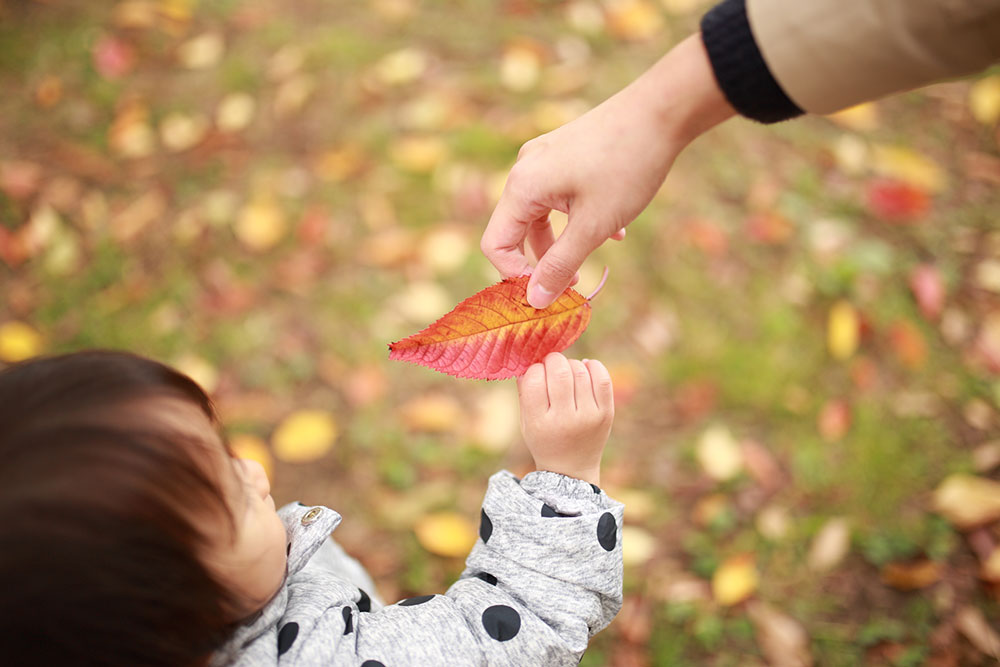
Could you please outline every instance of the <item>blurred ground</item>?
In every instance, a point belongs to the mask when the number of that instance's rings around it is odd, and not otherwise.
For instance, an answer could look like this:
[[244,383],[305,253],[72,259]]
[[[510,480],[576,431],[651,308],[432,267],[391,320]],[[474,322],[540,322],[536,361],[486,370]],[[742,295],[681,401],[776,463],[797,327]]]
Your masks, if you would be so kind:
[[[519,144],[574,117],[622,86],[693,29],[706,6],[697,0],[451,0],[141,0],[79,3],[6,0],[0,12],[0,360],[97,346],[128,348],[178,365],[212,390],[236,447],[269,462],[277,500],[330,504],[346,516],[336,537],[372,571],[385,598],[444,590],[462,568],[488,475],[502,466],[523,472],[529,463],[518,435],[514,384],[458,380],[387,359],[386,344],[413,333],[498,277],[478,251],[478,240]],[[600,249],[582,271],[585,294],[609,264],[611,280],[594,303],[594,322],[569,353],[606,361],[615,379],[619,413],[606,458],[604,487],[626,503],[626,604],[620,616],[593,643],[583,665],[981,665],[996,661],[1000,540],[1000,419],[1000,75],[914,92],[830,118],[811,118],[768,128],[736,120],[684,152],[659,195],[622,242]]]

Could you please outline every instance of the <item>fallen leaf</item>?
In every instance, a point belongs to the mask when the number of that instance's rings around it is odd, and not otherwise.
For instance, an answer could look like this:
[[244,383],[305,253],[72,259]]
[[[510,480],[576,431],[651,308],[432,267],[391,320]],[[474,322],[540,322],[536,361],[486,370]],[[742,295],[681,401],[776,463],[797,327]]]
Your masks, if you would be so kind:
[[943,310],[945,295],[945,287],[939,270],[932,264],[919,264],[911,272],[909,278],[909,285],[923,316],[929,320],[937,320]]
[[996,440],[980,444],[973,450],[972,455],[973,466],[977,472],[985,473],[990,471],[994,468],[1000,466],[1000,440]]
[[229,438],[229,446],[236,458],[249,459],[257,462],[263,467],[268,478],[273,481],[274,469],[273,458],[265,442],[257,436],[249,434],[238,434]]
[[757,644],[771,667],[809,667],[814,663],[810,651],[810,639],[802,625],[792,617],[763,602],[755,601],[748,605],[748,615],[754,627]]
[[781,467],[777,460],[768,448],[755,440],[743,440],[740,444],[744,465],[750,475],[765,492],[772,492],[780,486],[783,478]]
[[987,558],[983,561],[980,575],[984,580],[996,583],[1000,583],[1000,546],[994,548]]
[[978,287],[996,293],[1000,293],[1000,260],[992,259],[987,259],[977,263],[974,274],[974,284]]
[[206,32],[183,43],[178,50],[178,60],[185,68],[194,70],[210,68],[218,64],[223,56],[225,45],[221,34],[214,32]]
[[152,154],[156,147],[156,135],[149,123],[149,115],[148,108],[142,103],[135,100],[124,105],[117,114],[109,130],[109,144],[113,151],[124,158],[139,158],[146,157]]
[[850,526],[848,520],[842,517],[835,517],[827,520],[813,539],[807,559],[807,563],[810,569],[817,572],[826,572],[837,566],[849,552],[850,546]]
[[331,448],[338,434],[336,422],[330,413],[320,410],[301,410],[293,413],[284,419],[275,430],[271,440],[275,457],[282,461],[290,463],[306,463],[322,458]]
[[375,66],[375,73],[380,82],[389,86],[399,86],[414,82],[423,75],[429,65],[429,57],[425,51],[414,48],[405,48],[388,54],[381,58]]
[[776,505],[772,505],[762,509],[758,514],[755,521],[755,527],[763,536],[771,540],[779,540],[784,538],[788,534],[791,524],[787,509]]
[[420,518],[414,526],[414,531],[418,541],[424,549],[435,555],[452,558],[458,558],[466,556],[477,540],[477,531],[474,525],[466,516],[450,511],[442,511],[429,514]]
[[859,341],[860,323],[858,313],[848,301],[840,300],[831,307],[828,318],[827,340],[828,348],[832,356],[838,360],[845,360],[851,357],[857,349]]
[[389,299],[389,307],[413,322],[424,322],[433,318],[439,313],[446,309],[453,300],[447,291],[437,282],[423,281],[412,282],[401,292]]
[[880,179],[870,182],[867,189],[867,205],[872,214],[884,221],[894,223],[906,223],[913,222],[925,216],[930,207],[930,199],[925,190],[906,182],[884,179]]
[[699,438],[696,448],[696,457],[705,472],[713,479],[720,481],[725,481],[736,477],[743,469],[743,456],[739,446],[729,429],[722,425],[716,425],[707,429]]
[[395,165],[406,171],[417,173],[428,173],[434,170],[448,155],[448,147],[441,138],[433,136],[405,136],[394,141],[389,148],[389,156]]
[[461,405],[450,395],[439,393],[433,393],[415,397],[405,402],[399,409],[401,421],[411,431],[438,433],[450,432],[457,429],[464,416]]
[[191,354],[187,354],[174,361],[174,367],[182,373],[186,375],[196,382],[206,393],[212,394],[218,386],[219,378],[219,374],[216,368],[208,361],[202,357]]
[[893,181],[903,183],[923,193],[940,194],[947,186],[947,174],[934,160],[907,147],[899,146],[875,145],[873,149],[873,168],[875,172]]
[[[616,617],[619,624],[619,633],[626,646],[636,645],[641,646],[647,646],[653,630],[653,609],[649,599],[640,595],[629,594],[624,597],[619,615]],[[618,662],[621,651],[630,649],[622,647],[616,647],[616,665],[637,665],[642,663],[632,661]]]
[[164,117],[160,124],[160,136],[163,146],[173,152],[181,152],[192,148],[201,142],[207,134],[209,129],[209,120],[202,115],[173,112]]
[[980,79],[972,84],[969,90],[969,107],[974,118],[979,122],[985,125],[995,125],[1000,118],[1000,75],[992,75]]
[[52,75],[45,75],[35,88],[35,101],[38,106],[42,108],[50,108],[56,105],[62,98],[63,92],[62,81],[58,76]]
[[497,385],[491,387],[478,397],[475,404],[475,410],[470,432],[471,439],[488,451],[499,452],[506,450],[517,438],[519,433],[519,405],[515,387],[504,385]]
[[879,117],[877,103],[870,102],[866,102],[842,110],[826,116],[839,125],[855,131],[870,131],[878,128],[879,124]]
[[422,331],[401,341],[390,344],[390,359],[411,362],[459,377],[486,379],[504,379],[521,375],[531,365],[544,359],[547,353],[563,351],[580,336],[589,323],[591,307],[589,301],[571,288],[567,288],[551,306],[537,310],[528,305],[526,299],[527,276],[506,279],[466,299],[450,312]]
[[1000,519],[1000,483],[979,476],[957,473],[946,477],[933,493],[933,508],[960,529],[967,530]]
[[22,361],[36,356],[41,353],[43,344],[41,335],[28,324],[18,321],[8,321],[0,325],[0,361],[11,363]]
[[695,504],[691,513],[691,518],[694,523],[702,527],[710,527],[721,517],[725,515],[730,509],[731,505],[727,496],[721,493],[713,493],[699,499]]
[[155,4],[149,0],[126,0],[115,5],[113,13],[113,22],[116,27],[127,29],[147,29],[155,26],[157,15]]
[[151,224],[157,221],[166,213],[167,205],[166,195],[158,189],[152,189],[138,197],[111,218],[110,227],[114,238],[123,243],[132,240]]
[[222,99],[216,111],[215,120],[217,126],[222,132],[234,133],[246,129],[253,120],[256,109],[256,101],[249,93],[231,93]]
[[541,61],[540,48],[533,44],[517,43],[505,49],[500,62],[499,73],[501,84],[509,90],[516,92],[524,92],[534,87],[539,81],[541,70]]
[[92,54],[94,66],[100,75],[109,80],[119,79],[129,72],[134,68],[136,61],[135,49],[128,43],[113,35],[105,35],[100,37],[94,46]]
[[467,233],[463,229],[453,228],[441,228],[432,232],[421,241],[419,254],[422,261],[429,268],[439,274],[451,274],[464,264],[470,253],[471,243]]
[[748,237],[752,240],[763,244],[776,245],[787,242],[793,234],[793,228],[791,222],[783,216],[774,212],[754,214],[747,219],[744,226]]
[[646,0],[620,0],[611,4],[607,11],[608,30],[612,35],[621,39],[632,41],[641,41],[650,39],[660,33],[664,26],[664,19],[659,9],[653,3]]
[[884,583],[897,589],[905,591],[917,590],[932,585],[941,579],[941,567],[939,563],[928,559],[923,559],[912,562],[897,562],[889,563],[882,568],[881,579]]
[[640,567],[651,560],[656,549],[656,540],[647,530],[635,526],[625,525],[622,529],[622,559],[625,567]]
[[717,603],[724,606],[730,606],[740,603],[748,598],[756,591],[759,584],[759,577],[756,567],[755,560],[752,554],[742,554],[726,559],[714,572],[711,583],[713,596]]
[[920,369],[925,363],[928,355],[927,346],[923,335],[915,325],[907,320],[898,320],[890,326],[888,336],[894,352],[897,358],[902,365],[911,369]]
[[281,83],[276,93],[273,107],[275,114],[278,118],[284,118],[293,115],[302,109],[312,96],[316,89],[316,79],[310,74],[298,74]]
[[343,388],[346,397],[351,406],[357,408],[362,408],[369,405],[382,398],[388,389],[388,382],[385,371],[381,365],[369,364],[353,370],[344,380],[339,376],[329,380],[332,385],[343,381]]
[[997,659],[1000,655],[1000,637],[990,624],[981,610],[971,605],[963,606],[955,615],[955,624],[958,630],[981,652],[985,655]]
[[249,249],[258,252],[269,250],[282,240],[286,233],[287,223],[283,211],[273,197],[266,195],[257,195],[243,207],[234,223],[234,232],[238,240]]

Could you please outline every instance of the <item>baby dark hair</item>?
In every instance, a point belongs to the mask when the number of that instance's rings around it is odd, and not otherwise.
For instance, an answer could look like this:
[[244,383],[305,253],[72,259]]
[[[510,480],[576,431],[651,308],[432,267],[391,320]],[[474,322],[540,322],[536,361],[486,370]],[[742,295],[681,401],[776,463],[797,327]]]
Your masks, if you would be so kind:
[[214,425],[216,420],[212,404],[200,387],[187,377],[159,363],[119,352],[86,352],[22,362],[0,372],[0,654],[9,665],[202,665],[231,632],[237,603],[221,582],[197,558],[208,537],[197,526],[198,512],[229,512],[221,488],[198,455],[194,435],[180,433],[145,409],[151,399],[178,399],[200,408]]

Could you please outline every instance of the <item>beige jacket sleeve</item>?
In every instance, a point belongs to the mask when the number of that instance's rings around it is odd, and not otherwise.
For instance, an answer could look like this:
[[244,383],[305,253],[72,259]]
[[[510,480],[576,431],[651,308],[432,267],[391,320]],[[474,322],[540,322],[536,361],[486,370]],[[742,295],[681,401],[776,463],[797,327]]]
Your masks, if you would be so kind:
[[806,112],[824,114],[879,97],[941,80],[975,73],[1000,60],[1000,0],[746,0],[746,12],[755,41],[771,73],[791,100]]

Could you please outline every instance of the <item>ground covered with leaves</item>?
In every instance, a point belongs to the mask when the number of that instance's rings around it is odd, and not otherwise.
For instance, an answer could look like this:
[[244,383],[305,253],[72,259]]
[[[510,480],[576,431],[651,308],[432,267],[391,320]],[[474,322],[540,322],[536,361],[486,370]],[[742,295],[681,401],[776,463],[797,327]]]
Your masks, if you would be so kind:
[[[695,27],[706,6],[697,0],[291,0],[135,0],[79,3],[5,0],[0,15],[0,361],[96,346],[133,350],[175,364],[213,392],[235,448],[268,464],[277,500],[330,504],[346,517],[336,536],[373,574],[385,599],[446,590],[474,539],[486,477],[501,466],[523,473],[531,463],[520,440],[514,383],[461,380],[387,360],[387,343],[410,335],[498,277],[478,251],[478,239],[520,144],[580,114],[624,85]],[[611,279],[594,302],[591,326],[567,353],[606,361],[616,383],[617,419],[606,456],[604,487],[625,503],[626,600],[622,613],[592,644],[583,665],[980,665],[997,661],[1000,586],[1000,74],[944,84],[838,114],[766,127],[735,120],[689,147],[625,241],[598,250],[581,272],[586,294],[610,265]]]

